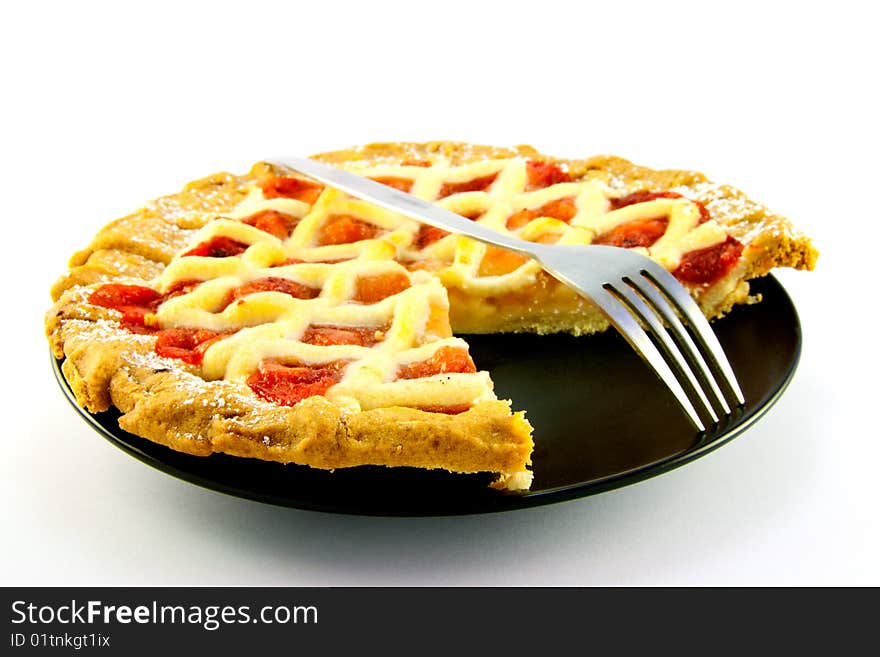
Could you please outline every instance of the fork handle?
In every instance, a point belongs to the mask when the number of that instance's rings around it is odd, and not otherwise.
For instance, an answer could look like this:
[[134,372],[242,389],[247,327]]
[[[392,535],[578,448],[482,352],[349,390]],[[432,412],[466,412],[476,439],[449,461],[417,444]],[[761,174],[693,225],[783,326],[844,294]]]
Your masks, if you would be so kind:
[[282,158],[276,158],[269,161],[299,172],[328,185],[362,199],[369,201],[390,211],[404,215],[435,227],[472,238],[485,243],[515,252],[530,258],[535,256],[530,243],[499,232],[417,197],[350,172],[305,158],[290,156]]

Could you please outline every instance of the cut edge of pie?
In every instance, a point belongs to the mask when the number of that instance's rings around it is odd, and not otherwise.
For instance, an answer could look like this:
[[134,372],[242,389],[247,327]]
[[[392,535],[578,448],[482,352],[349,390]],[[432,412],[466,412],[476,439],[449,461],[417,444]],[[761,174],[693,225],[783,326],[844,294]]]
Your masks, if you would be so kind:
[[[327,469],[369,465],[439,468],[457,472],[495,472],[497,489],[526,490],[531,482],[532,431],[522,412],[512,412],[510,403],[486,393],[451,413],[398,406],[362,408],[314,394],[292,405],[280,405],[259,397],[243,378],[204,377],[200,364],[156,354],[157,336],[124,329],[119,310],[89,302],[97,290],[108,285],[173,287],[184,280],[165,277],[170,270],[190,271],[182,255],[210,255],[210,249],[197,252],[218,217],[243,218],[239,209],[247,206],[255,188],[291,174],[260,162],[245,177],[221,173],[189,184],[180,193],[160,198],[135,213],[106,225],[87,248],[73,255],[68,272],[51,288],[55,304],[46,317],[46,333],[79,404],[90,412],[120,409],[120,428],[182,452],[203,456],[216,452]],[[595,181],[608,197],[661,192],[683,207],[688,200],[701,204],[728,235],[742,244],[742,254],[718,281],[688,286],[708,317],[719,317],[737,303],[751,303],[747,281],[780,265],[812,270],[818,254],[810,242],[786,221],[730,186],[713,184],[701,174],[683,171],[654,171],[608,155],[575,161],[550,158],[525,145],[511,149],[447,142],[378,144],[314,156],[329,163],[356,169],[407,166],[449,168],[501,160],[547,163],[565,172],[564,181]],[[469,257],[468,241],[446,240],[453,266],[437,265],[432,256],[407,262],[411,281],[425,281],[429,270],[443,283],[449,298],[449,318],[456,333],[512,331],[590,333],[608,328],[605,319],[589,304],[543,272],[528,272],[515,262],[514,270],[484,273],[471,266],[476,278],[462,277],[456,266]],[[359,219],[342,217],[342,229],[331,226],[337,215],[324,213],[320,236],[309,243],[329,254],[347,250],[335,237],[340,230],[357,233]],[[482,180],[444,183],[441,192],[453,202],[483,203],[479,186],[491,186],[502,173],[496,172]],[[401,240],[394,222],[385,239],[366,232],[357,258],[382,259],[389,245],[399,253]],[[525,231],[547,226],[562,233],[574,233],[558,220],[538,215],[553,203],[544,203],[540,211],[526,210]],[[344,199],[311,199],[299,220],[306,221],[322,202],[366,212]],[[186,317],[202,317],[189,301],[173,304]],[[501,202],[542,197],[521,193]],[[235,235],[250,230],[224,224]],[[502,175],[515,176],[519,163]],[[266,232],[273,226],[251,223]],[[242,274],[236,282],[254,283]],[[201,298],[185,289],[186,298]]]

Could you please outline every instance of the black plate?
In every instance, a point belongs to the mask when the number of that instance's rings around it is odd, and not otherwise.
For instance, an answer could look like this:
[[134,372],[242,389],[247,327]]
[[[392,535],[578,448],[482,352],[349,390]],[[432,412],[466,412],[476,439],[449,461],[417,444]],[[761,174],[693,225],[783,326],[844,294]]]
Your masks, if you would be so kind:
[[174,451],[119,429],[115,410],[92,415],[79,408],[56,360],[55,375],[72,406],[104,437],[139,460],[182,479],[224,493],[283,506],[351,514],[428,516],[492,512],[533,506],[591,495],[658,475],[708,453],[746,430],[777,400],[794,374],[801,348],[800,323],[793,304],[779,283],[770,276],[753,283],[753,290],[763,295],[763,303],[738,308],[713,325],[742,385],[747,402],[725,425],[706,435],[697,435],[672,397],[623,339],[613,332],[588,337],[516,335],[466,336],[476,364],[491,373],[499,398],[512,398],[514,408],[524,408],[534,428],[533,485],[528,494],[511,495],[486,488],[491,475],[462,475],[405,468],[360,467],[332,472],[222,455],[196,457]]

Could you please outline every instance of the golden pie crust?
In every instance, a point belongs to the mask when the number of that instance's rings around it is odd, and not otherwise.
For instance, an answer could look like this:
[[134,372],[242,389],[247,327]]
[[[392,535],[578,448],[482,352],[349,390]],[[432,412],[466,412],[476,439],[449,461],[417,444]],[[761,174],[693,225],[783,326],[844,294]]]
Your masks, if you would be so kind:
[[[179,193],[159,199],[102,229],[87,248],[72,255],[68,272],[52,286],[53,307],[46,316],[46,330],[56,358],[64,359],[62,370],[80,405],[92,413],[117,407],[122,429],[185,453],[205,456],[215,452],[329,469],[370,464],[498,473],[498,488],[523,489],[530,483],[531,429],[522,412],[511,412],[510,402],[489,398],[479,399],[464,413],[447,414],[397,406],[354,410],[321,396],[312,396],[291,407],[263,401],[242,380],[204,380],[199,367],[154,354],[155,336],[133,333],[121,327],[118,312],[88,303],[91,291],[108,282],[144,285],[157,281],[171,261],[193,242],[196,233],[218,217],[234,213],[262,181],[285,172],[261,162],[246,175],[217,174],[189,184]],[[449,142],[377,144],[314,156],[328,163],[358,169],[412,162],[453,167],[493,160],[538,160],[559,165],[576,181],[596,181],[619,197],[639,190],[674,191],[705,205],[714,221],[745,247],[738,263],[719,284],[690,287],[707,316],[719,317],[735,304],[751,302],[747,281],[779,266],[813,269],[818,254],[810,242],[787,221],[730,186],[714,184],[697,172],[649,170],[617,157],[604,156],[578,160],[562,160],[542,155],[530,147],[501,148]],[[606,320],[591,305],[541,271],[518,287],[499,294],[472,294],[466,285],[451,283],[433,268],[448,293],[450,318],[454,332],[494,332],[509,331],[589,333],[607,328]]]

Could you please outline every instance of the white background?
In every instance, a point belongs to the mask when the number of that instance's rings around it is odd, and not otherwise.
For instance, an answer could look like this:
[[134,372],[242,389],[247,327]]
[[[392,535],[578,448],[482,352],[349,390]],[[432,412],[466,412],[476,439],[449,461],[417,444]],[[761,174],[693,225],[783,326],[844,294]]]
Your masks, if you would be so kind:
[[[3,419],[1,584],[313,585],[880,585],[880,552],[876,305],[878,103],[876,99],[878,50],[866,3],[652,3],[542,2],[183,3],[5,3],[0,18],[0,156],[3,217]],[[63,399],[50,370],[42,323],[50,284],[103,224],[195,178],[220,170],[243,171],[260,158],[281,154],[305,154],[373,141],[451,139],[503,145],[529,143],[559,157],[614,153],[650,166],[696,169],[746,190],[808,231],[822,252],[816,271],[778,274],[800,311],[805,340],[800,368],[787,393],[760,423],[722,449],[661,477],[599,496],[528,510],[476,517],[405,519],[341,516],[270,507],[201,489],[145,467],[93,433]]]

